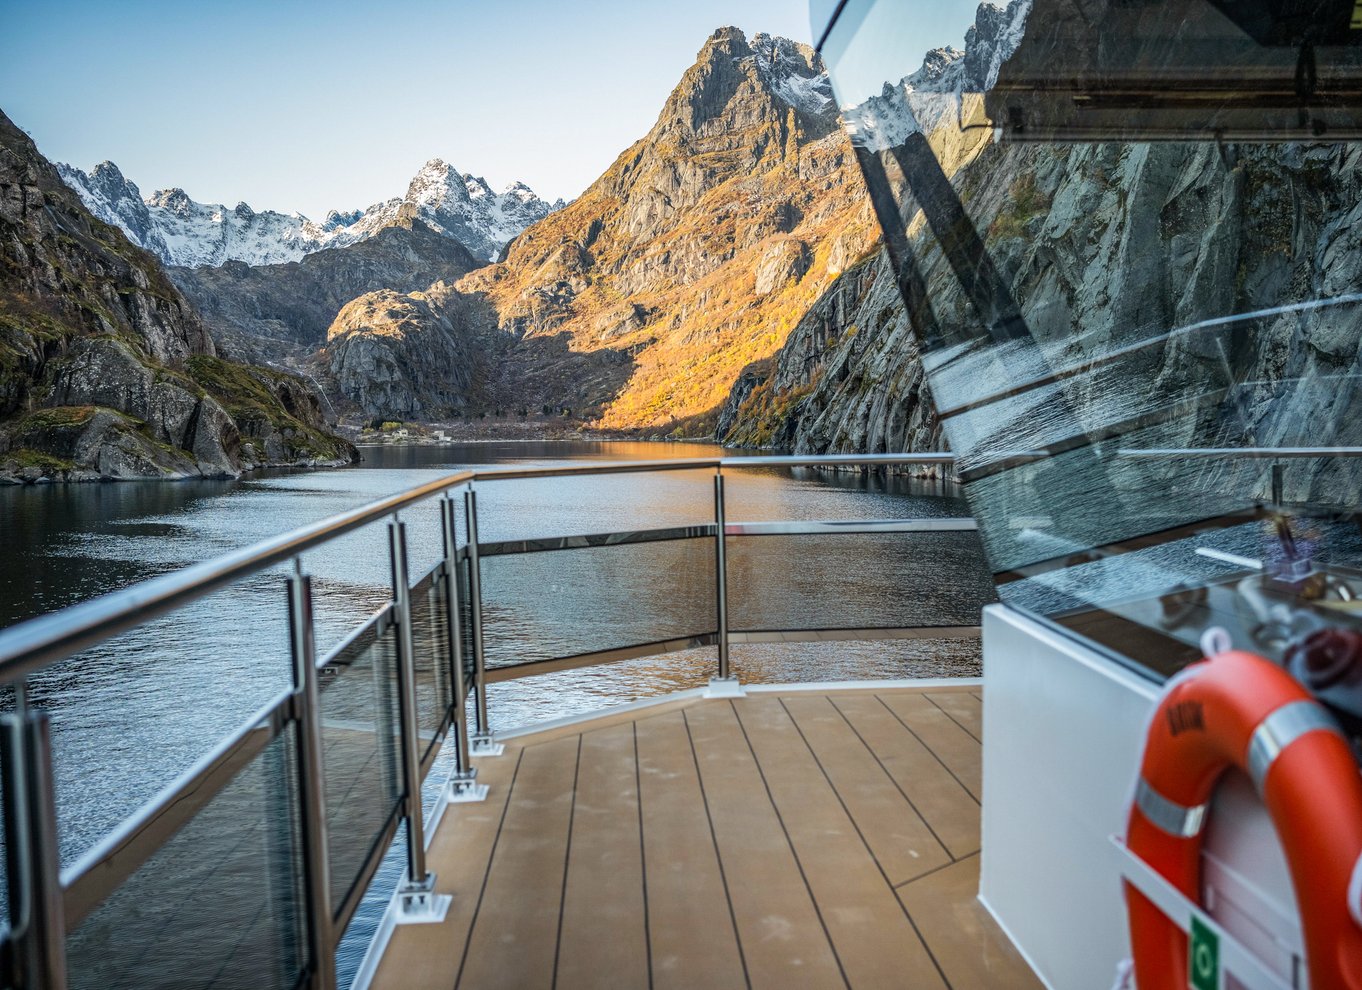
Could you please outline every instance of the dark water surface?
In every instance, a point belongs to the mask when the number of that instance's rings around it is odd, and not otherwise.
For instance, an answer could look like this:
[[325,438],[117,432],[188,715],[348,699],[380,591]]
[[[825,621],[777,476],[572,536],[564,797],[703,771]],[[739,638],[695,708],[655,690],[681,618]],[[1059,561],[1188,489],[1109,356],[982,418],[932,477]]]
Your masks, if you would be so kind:
[[[572,442],[365,448],[360,466],[332,471],[276,474],[244,480],[0,488],[0,627],[241,547],[470,466],[719,456],[720,448],[701,444]],[[33,699],[52,713],[63,865],[67,865],[290,684],[283,569],[278,567],[61,663],[32,678]],[[730,628],[750,630],[972,623],[992,589],[973,533],[743,537],[729,539]],[[500,665],[708,631],[714,627],[713,543],[712,539],[570,550],[485,560],[484,577],[488,663]],[[479,483],[479,535],[482,542],[709,523],[715,518],[712,470]],[[726,470],[727,521],[941,517],[967,514],[953,486],[945,483],[797,470]],[[509,727],[703,684],[714,671],[714,650],[704,649],[495,684],[489,693],[492,726]],[[977,644],[927,641],[735,645],[734,668],[746,681],[813,680],[976,673]],[[319,651],[325,651],[390,598],[386,526],[379,522],[304,556],[315,585]],[[413,579],[441,557],[439,513],[432,500],[406,512]],[[354,936],[373,929],[385,898],[375,896],[351,925]],[[351,973],[364,944],[349,939],[341,967]],[[401,863],[388,863],[375,889],[390,890]]]

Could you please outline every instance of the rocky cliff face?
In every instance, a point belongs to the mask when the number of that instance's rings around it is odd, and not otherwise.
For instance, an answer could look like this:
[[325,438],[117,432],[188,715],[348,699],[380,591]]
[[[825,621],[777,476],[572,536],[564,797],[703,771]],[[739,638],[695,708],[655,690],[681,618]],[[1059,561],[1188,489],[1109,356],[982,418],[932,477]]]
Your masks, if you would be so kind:
[[878,251],[843,273],[805,315],[774,359],[749,368],[736,384],[720,414],[715,434],[719,441],[732,446],[772,448],[795,452],[888,452],[945,449],[924,379],[917,348],[886,256]]
[[483,394],[475,389],[475,381],[484,377],[485,353],[470,337],[470,327],[476,326],[477,314],[469,312],[468,302],[443,283],[438,283],[426,292],[403,294],[390,290],[367,293],[344,306],[327,332],[326,368],[344,394],[354,402],[366,417],[383,420],[444,419],[463,414]]
[[327,342],[328,329],[344,306],[363,294],[385,289],[401,293],[423,290],[440,280],[454,280],[482,264],[461,243],[433,231],[417,219],[402,226],[389,226],[351,246],[315,252],[295,263],[254,266],[235,261],[216,268],[172,268],[169,275],[201,314],[225,352],[238,359],[259,362],[303,362]]
[[572,407],[608,427],[707,433],[730,388],[748,364],[773,356],[806,310],[826,289],[839,266],[866,252],[873,242],[872,227],[849,146],[837,125],[826,75],[811,49],[786,40],[724,28],[713,34],[668,100],[653,128],[571,205],[531,227],[510,244],[504,262],[478,271],[455,284],[458,291],[483,297],[507,338],[508,403]]
[[[494,195],[481,180],[433,160],[420,171],[405,196],[362,212],[330,215],[323,225],[329,238],[364,238],[340,249],[316,251],[288,264],[202,266],[200,255],[174,255],[176,244],[209,243],[191,234],[195,224],[218,223],[217,246],[285,238],[283,218],[195,205],[180,193],[158,194],[147,201],[111,166],[66,175],[88,201],[149,246],[198,266],[172,268],[172,279],[200,312],[227,357],[292,366],[315,376],[365,418],[441,417],[470,407],[561,408],[606,427],[704,435],[745,367],[770,359],[838,273],[873,247],[874,229],[849,146],[838,124],[828,80],[812,49],[783,39],[723,28],[709,39],[662,109],[654,126],[572,205],[552,213],[523,186]],[[479,260],[514,235],[500,263],[479,269]],[[210,260],[236,256],[213,247]],[[308,248],[295,237],[289,252]],[[263,248],[245,254],[261,261]]]
[[25,135],[0,113],[0,479],[128,477],[178,477],[233,474],[268,463],[345,462],[354,450],[326,432],[299,382],[220,360],[203,324],[152,256],[130,244],[120,230],[93,218]]
[[62,178],[97,218],[122,229],[134,244],[155,254],[164,264],[183,267],[216,266],[235,261],[259,266],[295,262],[316,251],[359,243],[394,225],[419,221],[436,232],[458,241],[483,260],[493,259],[509,240],[529,225],[563,204],[546,204],[524,184],[516,181],[497,194],[481,177],[461,173],[437,158],[426,163],[411,181],[407,193],[361,210],[331,211],[320,224],[300,215],[254,210],[243,201],[234,207],[194,202],[181,188],[160,190],[147,197],[112,162],[104,161],[87,172],[65,164],[57,165]]

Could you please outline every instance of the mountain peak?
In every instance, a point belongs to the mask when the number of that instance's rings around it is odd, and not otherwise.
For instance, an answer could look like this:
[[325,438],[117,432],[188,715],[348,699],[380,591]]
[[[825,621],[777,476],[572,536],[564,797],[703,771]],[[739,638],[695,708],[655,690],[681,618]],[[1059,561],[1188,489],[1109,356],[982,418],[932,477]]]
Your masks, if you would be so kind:
[[157,190],[147,199],[147,205],[161,207],[182,218],[189,217],[194,204],[183,188],[173,187],[167,189]]
[[720,27],[714,31],[703,46],[697,60],[702,60],[706,52],[715,50],[722,51],[732,54],[736,52],[738,57],[751,53],[744,32],[737,27],[729,25]]
[[479,257],[491,258],[524,228],[559,207],[547,204],[519,181],[497,195],[482,177],[462,173],[442,159],[433,157],[422,165],[409,184],[406,194],[361,209],[329,211],[320,225],[297,213],[258,212],[242,201],[230,209],[221,204],[197,204],[181,187],[162,189],[145,198],[111,161],[101,162],[87,173],[68,165],[57,165],[60,176],[95,216],[124,230],[132,242],[158,255],[167,264],[188,267],[221,265],[232,260],[258,265],[292,262],[321,249],[344,247],[366,239],[391,226],[408,226],[418,222],[440,235],[456,241]]

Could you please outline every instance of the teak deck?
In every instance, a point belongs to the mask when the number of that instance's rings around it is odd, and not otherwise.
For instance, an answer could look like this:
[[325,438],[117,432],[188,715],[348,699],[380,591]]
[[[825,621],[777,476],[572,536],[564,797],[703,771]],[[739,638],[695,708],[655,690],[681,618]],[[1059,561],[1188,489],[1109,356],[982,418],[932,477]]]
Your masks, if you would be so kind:
[[981,697],[976,689],[949,688],[751,694],[734,700],[685,700],[610,716],[511,740],[503,756],[478,761],[480,781],[491,785],[487,802],[450,806],[430,845],[430,867],[454,901],[444,924],[399,926],[380,964],[374,985],[381,988],[766,988],[1040,988],[1039,983],[975,897],[978,883]]

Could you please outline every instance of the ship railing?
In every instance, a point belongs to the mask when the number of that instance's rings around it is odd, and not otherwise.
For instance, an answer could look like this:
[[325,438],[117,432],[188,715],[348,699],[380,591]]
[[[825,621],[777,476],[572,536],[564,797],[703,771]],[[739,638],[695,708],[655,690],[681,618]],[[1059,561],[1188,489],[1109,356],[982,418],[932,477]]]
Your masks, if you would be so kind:
[[[481,796],[473,758],[497,752],[487,686],[540,674],[701,647],[715,647],[711,672],[720,689],[734,681],[731,645],[756,642],[978,637],[978,602],[962,604],[958,618],[933,626],[900,614],[841,622],[837,616],[765,623],[751,611],[733,613],[732,575],[767,566],[750,547],[777,536],[817,540],[847,537],[973,540],[973,518],[733,522],[727,518],[726,475],[750,469],[951,469],[951,454],[922,454],[713,458],[462,471],[241,550],[0,630],[0,682],[11,694],[0,728],[8,921],[0,948],[0,978],[13,987],[222,985],[224,974],[248,974],[251,986],[336,986],[336,949],[395,840],[405,861],[388,916],[394,924],[437,920],[448,906],[426,864],[428,779],[442,746],[452,750],[451,769],[429,813]],[[165,617],[182,615],[209,596],[280,568],[292,683],[104,837],[63,866],[60,857],[52,722],[39,700],[51,667]],[[498,616],[533,604],[489,601],[483,581],[501,563],[575,551],[621,553],[642,544],[680,549],[703,562],[708,588],[697,598],[706,614],[663,623],[662,635],[641,635],[523,658],[523,642],[501,640]],[[693,525],[506,541],[480,540],[479,489],[532,479],[688,471],[712,473],[713,519]],[[372,523],[386,527],[391,594],[381,609],[325,651],[319,651],[314,586],[305,557]],[[433,500],[440,520],[438,562],[415,578],[409,573],[409,521]]]
[[[973,518],[730,521],[725,478],[752,469],[954,469],[952,454],[929,454],[712,458],[462,471],[234,552],[0,631],[0,680],[12,697],[0,725],[7,925],[0,934],[0,980],[13,987],[220,985],[223,973],[249,974],[251,986],[332,987],[337,984],[336,951],[395,841],[405,863],[387,918],[397,923],[435,920],[446,907],[425,862],[430,823],[447,804],[479,797],[474,758],[497,752],[488,685],[630,659],[713,646],[712,683],[720,693],[734,681],[731,647],[745,643],[977,637],[979,601],[954,602],[955,616],[858,613],[825,573],[784,613],[762,615],[760,574],[781,564],[780,536],[811,542],[860,535],[881,543],[904,537],[914,542],[902,555],[943,569],[942,541],[973,540]],[[166,617],[183,616],[212,595],[285,567],[279,599],[291,663],[290,684],[119,824],[63,867],[59,850],[52,723],[35,696],[55,665]],[[641,547],[692,555],[676,573],[708,573],[698,609],[683,617],[629,616],[627,596],[599,614],[597,628],[619,627],[621,642],[556,643],[538,653],[504,631],[536,606],[483,588],[503,563],[625,552]],[[479,492],[520,480],[705,471],[713,476],[713,517],[690,525],[497,541],[480,539]],[[385,604],[328,649],[318,650],[315,585],[304,560],[370,524],[384,526],[391,589]],[[1118,449],[1122,458],[1295,460],[1357,455],[1357,448]],[[439,521],[435,564],[412,578],[408,524],[434,502]],[[446,782],[429,779],[442,748],[451,768]],[[1044,450],[1008,452],[1019,465],[1050,457]],[[851,567],[846,555],[829,553],[829,570]],[[912,599],[914,591],[895,583],[893,599]],[[1273,498],[1280,502],[1280,468],[1274,468]],[[650,577],[672,573],[650,558]],[[558,595],[581,596],[586,588],[568,585]],[[776,546],[765,560],[753,547]]]

